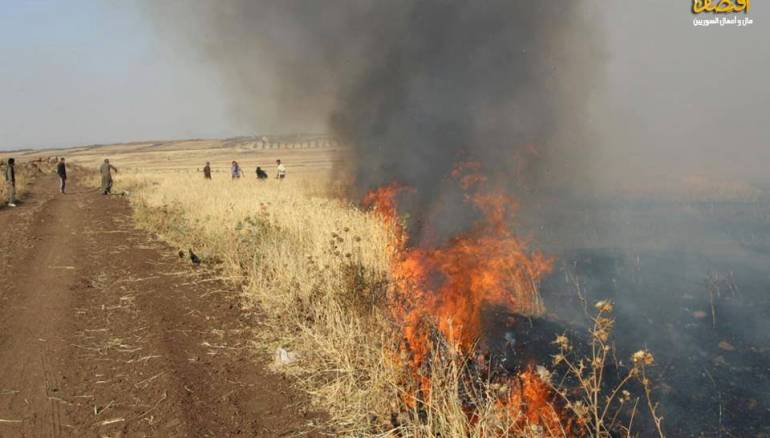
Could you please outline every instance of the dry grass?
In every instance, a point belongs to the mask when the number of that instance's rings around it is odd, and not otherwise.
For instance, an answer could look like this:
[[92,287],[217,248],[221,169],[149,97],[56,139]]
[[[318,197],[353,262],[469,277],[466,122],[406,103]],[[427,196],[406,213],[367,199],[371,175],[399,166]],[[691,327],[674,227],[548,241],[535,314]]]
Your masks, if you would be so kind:
[[[322,173],[294,173],[285,181],[270,180],[261,182],[252,177],[235,180],[221,176],[209,182],[196,172],[122,172],[116,178],[115,191],[130,190],[138,223],[181,249],[192,248],[205,262],[220,269],[222,275],[243,288],[265,315],[260,345],[270,352],[280,345],[298,353],[299,360],[292,366],[281,366],[279,371],[295,376],[302,388],[312,395],[318,406],[331,414],[327,428],[338,436],[493,437],[504,435],[524,437],[569,436],[566,430],[546,432],[518,424],[495,405],[497,387],[483,382],[468,387],[467,359],[454,355],[451,348],[435,348],[442,353],[432,356],[430,395],[412,408],[406,402],[404,383],[410,376],[391,352],[398,351],[399,331],[393,326],[385,305],[389,266],[388,248],[392,239],[377,217],[341,200],[325,195],[329,175]],[[569,359],[566,349],[561,351],[560,365],[569,365],[566,374],[572,373],[584,390],[585,397],[568,398],[562,405],[581,418],[587,414],[587,435],[606,436],[618,420],[610,416],[601,395],[608,389],[617,399],[630,400],[620,388],[604,388],[601,373],[609,353],[607,338],[611,329],[604,309],[600,308],[592,334],[595,355],[586,359],[594,366],[584,369],[581,358]],[[654,414],[647,378],[637,366],[632,377],[644,376],[647,399]],[[477,415],[469,418],[466,408],[470,399]],[[556,394],[566,394],[565,388],[554,384]]]
[[[564,406],[585,425],[594,437],[611,437],[621,433],[627,437],[634,436],[632,430],[641,398],[629,391],[632,382],[640,383],[644,393],[644,401],[648,407],[650,417],[653,421],[659,438],[663,438],[662,421],[652,397],[652,383],[647,375],[647,371],[654,363],[653,354],[646,350],[638,350],[630,359],[632,366],[626,369],[618,368],[624,372],[617,376],[617,383],[608,386],[606,375],[610,362],[615,358],[615,348],[610,338],[614,325],[613,313],[614,305],[609,301],[600,301],[595,304],[596,313],[590,317],[593,323],[589,336],[590,351],[584,355],[576,355],[567,336],[558,336],[553,343],[560,349],[553,357],[553,366],[555,370],[560,371],[561,381],[557,382],[549,376],[548,380],[554,392],[563,398]],[[620,415],[625,411],[630,411],[630,420]],[[577,389],[576,394],[566,396],[571,389]],[[577,383],[570,385],[564,382],[569,380]]]
[[[27,188],[30,184],[28,176],[23,174],[17,174],[16,179],[16,199],[23,199],[27,192]],[[3,172],[0,176],[0,205],[4,205],[8,203],[9,197],[8,189],[4,178],[4,168],[0,168],[0,172]]]
[[[38,177],[45,174],[54,172],[54,165],[46,162],[41,162],[17,161],[15,168],[16,176],[16,198],[23,200],[28,192],[28,188],[33,181]],[[5,175],[6,165],[4,161],[0,164],[0,205],[4,205],[8,200],[8,194],[5,179]]]
[[334,422],[340,431],[355,435],[370,429],[369,422],[388,418],[391,401],[398,399],[392,370],[382,365],[387,362],[385,345],[390,339],[391,331],[376,302],[376,278],[382,278],[387,270],[386,247],[390,239],[377,219],[341,201],[317,195],[326,182],[324,175],[293,176],[284,181],[271,180],[259,182],[254,178],[204,180],[200,174],[165,174],[153,176],[123,173],[118,175],[116,191],[130,186],[138,222],[183,249],[192,248],[205,261],[221,264],[225,277],[245,286],[245,291],[265,313],[268,349],[283,346],[300,353],[299,366],[284,370],[298,376],[308,391],[334,416]]

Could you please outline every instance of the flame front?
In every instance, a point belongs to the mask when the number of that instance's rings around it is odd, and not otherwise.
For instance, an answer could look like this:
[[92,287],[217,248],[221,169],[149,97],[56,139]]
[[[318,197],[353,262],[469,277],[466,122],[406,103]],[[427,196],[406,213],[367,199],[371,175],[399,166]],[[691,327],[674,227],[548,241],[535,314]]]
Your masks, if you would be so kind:
[[[451,175],[465,194],[465,201],[480,213],[480,218],[466,233],[454,237],[438,247],[408,247],[406,233],[398,217],[396,197],[405,190],[404,186],[394,184],[369,192],[364,203],[379,212],[396,237],[391,256],[391,274],[393,285],[389,301],[393,315],[402,328],[403,340],[399,356],[405,360],[423,396],[431,390],[428,361],[436,344],[436,330],[449,347],[462,357],[473,358],[476,343],[482,336],[483,308],[488,305],[502,306],[513,314],[540,315],[544,310],[538,291],[539,281],[552,269],[552,260],[537,251],[529,251],[526,242],[514,235],[510,228],[516,208],[516,202],[500,190],[490,190],[478,163],[462,163],[455,168]],[[506,415],[521,419],[520,424],[536,424],[551,430],[560,426],[559,419],[549,401],[549,391],[536,374],[530,370],[508,377],[505,385],[510,390],[498,399],[497,404]],[[417,396],[412,396],[407,402],[413,405]]]

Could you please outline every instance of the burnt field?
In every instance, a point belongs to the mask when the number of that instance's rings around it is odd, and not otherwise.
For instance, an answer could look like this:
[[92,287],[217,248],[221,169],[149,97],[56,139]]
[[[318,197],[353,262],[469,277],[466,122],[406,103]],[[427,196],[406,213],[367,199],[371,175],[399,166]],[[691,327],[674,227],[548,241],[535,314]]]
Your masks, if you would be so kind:
[[551,218],[532,232],[545,251],[558,259],[553,272],[543,283],[542,292],[550,318],[572,328],[586,326],[585,304],[611,298],[616,304],[616,339],[619,363],[627,362],[630,354],[644,346],[656,356],[656,395],[660,401],[668,436],[765,436],[770,430],[767,419],[770,412],[770,268],[770,205],[765,200],[754,201],[685,202],[629,201],[556,203],[541,208],[542,217]]

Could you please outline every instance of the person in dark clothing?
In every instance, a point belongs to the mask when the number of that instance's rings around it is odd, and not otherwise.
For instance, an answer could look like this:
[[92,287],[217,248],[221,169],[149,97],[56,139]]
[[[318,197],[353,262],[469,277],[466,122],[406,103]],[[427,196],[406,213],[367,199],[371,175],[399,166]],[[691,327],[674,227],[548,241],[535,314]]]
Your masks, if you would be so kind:
[[210,163],[208,162],[207,161],[203,169],[204,177],[206,179],[210,179],[212,178],[211,173]]
[[257,166],[256,171],[257,178],[260,180],[266,180],[268,177],[268,175],[261,167]]
[[16,189],[15,182],[16,184],[15,175],[15,158],[8,158],[7,165],[5,171],[5,179],[9,197],[8,206],[12,207],[16,207],[15,200]]
[[67,176],[65,161],[65,158],[61,158],[57,166],[57,174],[60,179],[60,191],[63,195],[65,193],[65,189]]

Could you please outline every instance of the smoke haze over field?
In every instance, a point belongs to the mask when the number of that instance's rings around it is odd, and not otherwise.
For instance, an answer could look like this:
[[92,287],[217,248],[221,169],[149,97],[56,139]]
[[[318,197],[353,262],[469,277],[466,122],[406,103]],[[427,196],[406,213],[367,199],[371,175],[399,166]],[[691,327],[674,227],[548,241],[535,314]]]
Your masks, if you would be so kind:
[[770,128],[767,124],[770,96],[770,46],[759,42],[770,40],[770,5],[765,2],[754,2],[749,16],[755,23],[747,27],[693,27],[688,1],[674,2],[656,0],[644,2],[605,2],[602,25],[605,29],[607,56],[602,100],[603,110],[597,130],[601,132],[600,171],[604,184],[615,184],[633,177],[635,184],[696,173],[710,179],[730,178],[770,181]]
[[[395,44],[383,36],[408,25],[409,14],[418,13],[416,4],[363,1],[310,2],[180,1],[96,4],[79,0],[64,5],[50,0],[31,2],[12,2],[0,10],[0,52],[4,61],[0,69],[0,149],[154,139],[282,133],[328,129],[329,118],[343,97],[349,99],[366,66],[386,65],[385,53],[372,52]],[[591,146],[592,154],[580,163],[595,162],[590,173],[600,188],[637,185],[693,173],[706,178],[768,179],[769,152],[766,102],[770,99],[770,47],[760,43],[770,40],[770,8],[765,2],[754,2],[750,14],[755,24],[745,28],[728,27],[694,28],[688,2],[653,1],[563,4],[563,12],[541,6],[519,17],[506,17],[510,25],[522,21],[523,27],[499,32],[500,17],[492,16],[488,24],[444,30],[444,35],[497,37],[498,41],[528,30],[531,36],[511,45],[543,41],[543,36],[570,37],[569,45],[600,52],[568,54],[567,58],[584,59],[578,79],[589,88],[571,96],[550,89],[548,95],[561,98],[563,105],[574,98],[572,108],[560,112],[583,111],[591,123],[577,120],[591,135],[579,137]],[[495,11],[515,12],[515,4],[492,3],[465,8],[476,11],[474,19],[484,20]],[[485,117],[489,127],[518,122],[504,112]],[[541,66],[554,65],[565,68],[565,59],[537,59],[542,51],[527,56]],[[456,81],[479,66],[468,63],[444,82]],[[450,21],[457,2],[446,2],[439,12]],[[555,134],[570,137],[570,129],[561,121]],[[463,43],[466,48],[491,42],[467,38]],[[577,23],[585,23],[592,31],[575,33]],[[414,42],[418,32],[405,33]],[[430,3],[420,3],[420,9],[430,9]],[[523,22],[525,16],[542,22]],[[412,17],[412,25],[425,24]],[[437,90],[442,83],[429,84]]]
[[240,126],[253,128],[333,129],[358,149],[359,181],[367,186],[390,177],[436,179],[463,149],[494,166],[511,167],[513,154],[529,143],[538,147],[540,175],[576,182],[584,189],[657,184],[663,189],[693,175],[714,179],[767,179],[766,165],[770,162],[769,130],[762,121],[768,112],[763,103],[770,99],[770,85],[762,79],[770,70],[770,49],[751,43],[770,39],[770,15],[765,4],[754,5],[750,15],[756,23],[746,28],[694,28],[688,2],[676,7],[664,1],[596,5],[586,2],[524,4],[499,0],[491,3],[338,1],[322,3],[294,0],[285,2],[256,1],[148,3],[147,8],[163,38],[193,51],[200,62],[218,70],[229,93],[231,114]]
[[[427,215],[444,216],[433,210],[454,196],[445,181],[457,161],[479,160],[490,179],[523,193],[552,182],[574,181],[590,159],[593,144],[590,138],[588,105],[591,94],[601,77],[597,27],[585,2],[515,2],[500,0],[477,3],[439,1],[359,1],[313,2],[293,0],[279,2],[243,0],[224,4],[204,3],[185,8],[166,2],[148,7],[162,29],[179,30],[222,75],[230,86],[238,119],[258,125],[265,103],[274,103],[282,116],[300,125],[327,117],[329,129],[353,150],[349,164],[358,189],[364,191],[396,180],[415,188],[417,197],[409,211],[420,218]],[[270,72],[270,89],[260,71]]]

